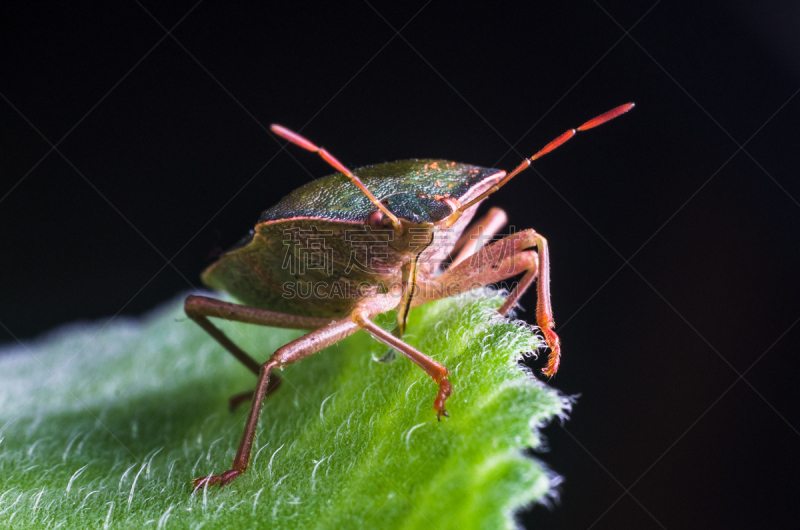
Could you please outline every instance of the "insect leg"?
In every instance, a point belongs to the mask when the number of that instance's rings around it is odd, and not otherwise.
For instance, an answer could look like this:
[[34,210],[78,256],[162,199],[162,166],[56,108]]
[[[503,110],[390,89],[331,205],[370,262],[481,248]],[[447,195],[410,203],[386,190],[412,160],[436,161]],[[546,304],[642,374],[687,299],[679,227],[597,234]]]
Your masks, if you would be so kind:
[[[560,360],[560,339],[553,330],[554,322],[550,300],[549,281],[549,253],[546,239],[531,229],[527,229],[486,246],[470,258],[447,270],[443,274],[420,285],[420,295],[413,300],[417,305],[493,283],[524,273],[522,277],[498,311],[503,315],[507,314],[516,304],[522,295],[538,277],[537,288],[537,322],[551,351],[544,372],[549,377],[556,373]],[[529,249],[536,246],[538,253]]]
[[[247,391],[241,392],[234,395],[229,398],[229,410],[233,412],[242,404],[251,400],[255,392],[255,389]],[[269,383],[267,394],[268,395],[272,394],[280,385],[282,380],[275,374],[271,374],[271,379]]]
[[452,268],[457,265],[466,258],[473,254],[492,241],[492,237],[499,232],[507,222],[507,216],[504,210],[493,206],[483,217],[469,225],[453,247],[452,252],[459,252],[447,268]]
[[547,240],[531,228],[520,233],[523,239],[533,242],[536,246],[538,251],[538,269],[529,269],[511,292],[499,310],[500,313],[504,315],[514,307],[518,300],[536,279],[538,273],[537,290],[537,323],[540,328],[551,351],[548,357],[548,362],[542,373],[551,378],[557,372],[560,361],[560,339],[553,329],[555,325],[550,296],[549,253]]
[[311,332],[283,346],[274,352],[267,362],[260,366],[258,383],[254,392],[250,410],[246,421],[243,435],[237,452],[230,470],[219,475],[215,475],[194,479],[194,491],[216,484],[223,486],[229,483],[244,472],[248,466],[260,414],[264,398],[268,392],[270,375],[275,368],[282,369],[336,343],[359,330],[359,326],[349,318],[344,318]]
[[[292,329],[316,329],[329,323],[330,319],[303,317],[269,311],[251,307],[234,304],[202,296],[189,295],[186,300],[184,308],[187,315],[252,372],[258,376],[261,367],[259,363],[235,344],[218,328],[210,321],[209,317],[218,318],[252,324]],[[247,400],[252,395],[251,391],[233,396],[230,401],[231,410],[235,409],[240,403]],[[270,383],[269,390],[271,392],[277,389],[280,383],[280,379],[277,375],[273,375],[273,379]]]
[[449,370],[391,333],[386,331],[372,321],[371,317],[375,314],[388,309],[382,308],[375,310],[375,306],[382,303],[380,299],[394,295],[380,295],[359,304],[351,315],[352,321],[372,335],[377,340],[393,348],[406,356],[426,372],[440,387],[434,402],[434,408],[437,412],[437,417],[448,416],[444,406],[447,399],[452,393],[452,386],[447,378]]

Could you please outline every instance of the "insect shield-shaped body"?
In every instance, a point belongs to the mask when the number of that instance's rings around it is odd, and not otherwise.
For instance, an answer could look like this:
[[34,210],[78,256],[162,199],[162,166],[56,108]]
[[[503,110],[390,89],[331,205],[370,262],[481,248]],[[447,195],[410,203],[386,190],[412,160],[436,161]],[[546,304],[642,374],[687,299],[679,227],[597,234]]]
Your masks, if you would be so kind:
[[202,281],[211,287],[227,291],[246,305],[298,315],[333,319],[347,317],[361,299],[402,288],[417,257],[419,278],[430,278],[447,257],[478,205],[471,206],[450,228],[442,228],[461,203],[467,202],[498,183],[506,172],[440,160],[406,160],[355,169],[361,181],[399,221],[401,230],[395,231],[391,221],[346,175],[339,173],[310,182],[291,193],[273,207],[263,212],[252,233],[205,271]]
[[[590,129],[630,110],[634,104],[626,104],[607,112],[558,137],[510,173],[443,160],[410,160],[379,164],[350,171],[330,153],[284,127],[273,125],[273,132],[299,146],[317,153],[340,172],[305,184],[262,213],[253,231],[203,273],[203,280],[208,286],[229,292],[244,305],[233,304],[199,296],[188,296],[185,306],[187,314],[259,377],[255,390],[231,398],[231,407],[249,398],[252,405],[231,471],[194,480],[195,489],[230,482],[247,469],[263,398],[280,383],[275,371],[321,350],[362,329],[405,356],[422,368],[439,388],[433,403],[438,416],[446,416],[445,403],[453,391],[446,368],[402,340],[411,307],[518,276],[523,276],[498,311],[504,316],[513,308],[521,295],[536,281],[537,291],[537,320],[550,351],[544,374],[552,377],[559,367],[560,343],[555,332],[549,293],[549,259],[546,239],[530,228],[495,241],[493,237],[507,221],[504,211],[493,207],[483,218],[469,225],[480,203],[539,158],[564,143],[578,131]],[[313,330],[306,335],[278,349],[263,366],[238,347],[210,321],[210,317],[274,327]],[[396,309],[398,326],[390,333],[373,323],[373,316]]]

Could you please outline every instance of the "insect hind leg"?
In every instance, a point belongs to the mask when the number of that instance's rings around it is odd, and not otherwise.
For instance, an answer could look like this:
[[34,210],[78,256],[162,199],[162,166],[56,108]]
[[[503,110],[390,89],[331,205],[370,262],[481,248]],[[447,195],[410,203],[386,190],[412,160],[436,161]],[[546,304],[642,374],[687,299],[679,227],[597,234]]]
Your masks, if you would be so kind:
[[[261,368],[261,364],[235,344],[217,327],[210,321],[209,317],[271,327],[276,327],[292,329],[315,329],[325,325],[330,321],[321,318],[303,317],[260,309],[222,301],[203,296],[189,295],[186,300],[184,307],[186,314],[218,342],[222,346],[254,374],[258,376]],[[255,389],[247,392],[236,394],[230,398],[229,407],[232,411],[242,403],[251,398]],[[273,374],[268,386],[267,396],[275,391],[280,385],[281,380],[277,374]]]
[[230,469],[219,475],[211,475],[194,480],[194,491],[217,484],[221,486],[227,485],[244,472],[248,468],[264,398],[268,392],[274,369],[280,369],[299,361],[355,333],[359,328],[351,319],[346,318],[328,324],[324,327],[315,330],[281,347],[272,354],[267,362],[260,366],[258,383],[252,395],[251,405],[239,447]]

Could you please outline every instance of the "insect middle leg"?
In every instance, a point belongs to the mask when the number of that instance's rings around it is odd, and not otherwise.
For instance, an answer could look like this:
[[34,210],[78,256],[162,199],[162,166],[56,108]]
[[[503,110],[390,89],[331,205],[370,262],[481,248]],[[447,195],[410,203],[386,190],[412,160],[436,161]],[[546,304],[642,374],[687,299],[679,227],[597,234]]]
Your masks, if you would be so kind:
[[253,395],[251,406],[245,425],[244,432],[237,452],[230,470],[218,475],[212,475],[195,479],[194,484],[195,491],[202,488],[216,484],[223,486],[230,483],[247,469],[251,456],[252,448],[264,398],[267,394],[270,384],[270,378],[275,367],[281,369],[340,341],[358,330],[359,326],[349,318],[344,318],[313,331],[283,346],[274,352],[267,362],[260,366],[258,382]]
[[360,302],[351,314],[352,320],[376,339],[403,354],[425,371],[440,388],[434,401],[434,408],[437,413],[437,417],[448,416],[445,406],[446,399],[452,394],[452,386],[447,377],[449,371],[442,365],[405,342],[394,334],[386,331],[372,321],[372,316],[392,309],[397,306],[399,300],[393,293],[392,294],[378,295]]
[[[537,322],[551,351],[544,372],[548,376],[554,375],[558,369],[560,358],[560,339],[553,329],[554,322],[550,300],[549,281],[549,253],[546,239],[532,229],[528,229],[511,235],[484,247],[478,252],[432,280],[420,285],[420,294],[413,302],[417,305],[493,283],[524,273],[522,277],[498,310],[500,314],[505,315],[515,306],[519,299],[538,277],[537,288]],[[535,246],[539,253],[528,250]]]

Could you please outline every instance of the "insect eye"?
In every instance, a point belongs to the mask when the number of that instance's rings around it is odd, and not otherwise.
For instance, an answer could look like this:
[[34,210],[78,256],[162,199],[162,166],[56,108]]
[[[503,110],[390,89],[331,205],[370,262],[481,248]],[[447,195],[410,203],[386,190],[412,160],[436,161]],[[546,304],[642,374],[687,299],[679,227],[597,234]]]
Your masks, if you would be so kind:
[[384,222],[386,218],[381,210],[374,210],[368,217],[366,223],[369,226],[374,230],[379,230],[384,228]]

